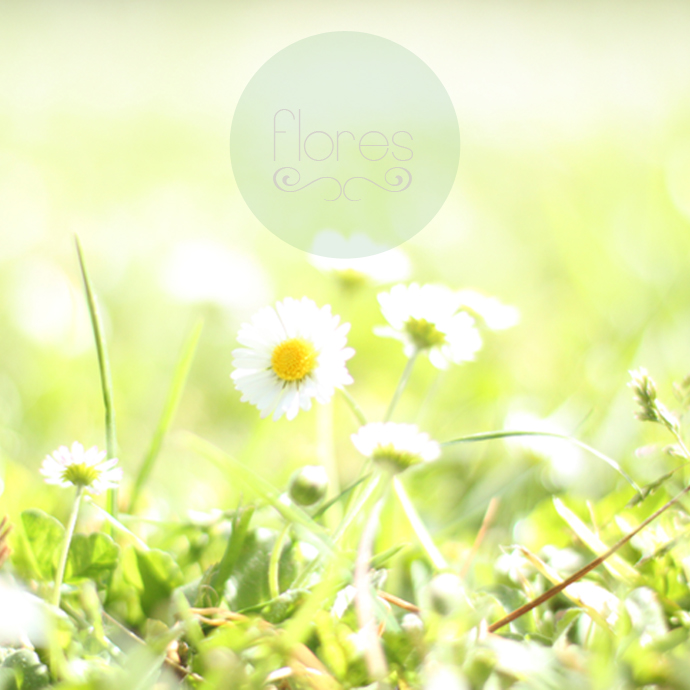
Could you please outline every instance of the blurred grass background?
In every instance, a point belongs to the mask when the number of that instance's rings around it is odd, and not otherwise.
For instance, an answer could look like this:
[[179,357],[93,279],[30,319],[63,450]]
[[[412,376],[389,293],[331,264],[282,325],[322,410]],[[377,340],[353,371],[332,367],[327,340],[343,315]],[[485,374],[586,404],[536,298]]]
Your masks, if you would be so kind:
[[[229,156],[229,134],[234,105],[253,72],[281,48],[314,33],[337,30],[367,31],[399,42],[427,62],[445,84],[458,111],[462,155],[455,187],[439,216],[403,248],[414,264],[413,280],[480,289],[520,308],[521,325],[505,333],[489,334],[477,361],[438,376],[425,359],[419,362],[396,416],[398,421],[417,421],[439,440],[502,427],[527,415],[544,418],[618,459],[641,484],[659,475],[659,457],[634,458],[633,450],[653,438],[634,419],[627,370],[643,364],[665,389],[690,371],[690,6],[683,2],[521,3],[431,2],[417,5],[378,1],[334,5],[300,2],[0,3],[0,458],[3,483],[0,512],[12,514],[36,504],[61,513],[61,494],[41,484],[36,470],[45,454],[76,439],[103,447],[103,413],[96,361],[72,238],[79,232],[106,321],[113,373],[121,460],[131,478],[150,442],[182,343],[199,315],[205,318],[204,334],[174,426],[208,437],[283,487],[294,467],[317,461],[316,413],[301,413],[294,422],[259,420],[256,409],[242,403],[229,378],[237,328],[258,308],[289,295],[329,303],[351,326],[353,393],[372,420],[382,416],[405,362],[398,343],[373,337],[372,327],[382,322],[373,285],[350,293],[310,265],[306,255],[277,239],[253,218],[235,188]],[[410,489],[431,529],[474,529],[490,496],[504,491],[506,515],[519,516],[548,492],[564,488],[596,498],[620,480],[607,466],[560,446],[549,462],[513,443],[455,448],[438,465],[417,472]],[[160,458],[146,496],[148,514],[161,516],[235,505],[240,489],[187,453],[172,434]],[[341,400],[335,400],[335,439],[343,482],[355,475],[361,463],[347,438],[356,426]]]

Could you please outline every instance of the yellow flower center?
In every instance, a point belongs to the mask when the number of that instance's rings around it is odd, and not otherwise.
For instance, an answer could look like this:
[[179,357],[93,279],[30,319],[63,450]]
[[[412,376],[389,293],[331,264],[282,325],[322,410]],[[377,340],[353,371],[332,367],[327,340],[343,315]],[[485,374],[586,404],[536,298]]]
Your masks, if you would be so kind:
[[280,343],[274,348],[271,358],[271,366],[276,375],[281,379],[289,382],[300,381],[313,371],[316,366],[318,354],[312,343],[302,338],[291,338]]
[[405,451],[397,450],[392,444],[385,446],[378,446],[374,451],[372,458],[374,461],[385,467],[391,472],[396,473],[403,471],[411,466],[421,462],[421,458],[414,454]]
[[96,467],[82,463],[74,463],[76,464],[71,464],[64,469],[62,478],[76,486],[89,486],[99,477],[99,471]]
[[405,324],[405,330],[411,338],[415,346],[420,349],[424,349],[443,344],[445,341],[445,335],[435,327],[435,325],[425,319],[420,319],[410,318]]

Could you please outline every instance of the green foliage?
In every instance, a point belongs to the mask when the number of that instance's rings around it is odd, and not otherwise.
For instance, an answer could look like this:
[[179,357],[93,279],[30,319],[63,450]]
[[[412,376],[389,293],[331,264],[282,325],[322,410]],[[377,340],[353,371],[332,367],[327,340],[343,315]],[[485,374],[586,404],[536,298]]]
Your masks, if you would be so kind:
[[131,545],[123,549],[122,556],[107,595],[113,602],[126,601],[128,606],[126,617],[132,624],[141,624],[148,618],[167,617],[163,605],[167,603],[173,591],[183,583],[183,577],[179,567],[169,553],[155,549],[141,551]]
[[117,566],[120,549],[108,535],[100,533],[93,533],[89,535],[75,534],[71,542],[66,571],[65,582],[74,583],[84,580],[99,580],[101,576],[109,573]]
[[[98,53],[84,37],[102,36],[98,9],[69,22],[37,21],[30,11],[10,11],[0,46],[0,65],[10,68],[0,116],[0,494],[13,531],[0,539],[0,689],[106,690],[180,688],[206,690],[374,690],[371,654],[379,644],[387,669],[378,688],[502,690],[689,690],[690,679],[690,516],[686,495],[665,508],[688,484],[690,462],[684,440],[690,406],[688,343],[688,112],[682,97],[669,111],[660,102],[683,68],[654,71],[654,104],[630,130],[614,106],[591,124],[551,121],[541,102],[522,133],[496,120],[499,107],[479,114],[462,161],[457,186],[440,216],[403,248],[414,262],[412,280],[480,289],[520,308],[523,322],[505,333],[482,332],[484,344],[475,361],[440,372],[423,357],[407,365],[399,344],[372,335],[383,322],[376,294],[383,289],[360,275],[325,275],[238,210],[212,120],[190,117],[189,101],[151,88],[150,54],[181,60],[175,80],[192,75],[197,112],[217,108],[217,85],[188,65],[189,26],[208,41],[213,71],[223,50],[247,43],[227,39],[232,24],[180,9],[141,19],[141,40],[123,41],[121,54],[106,41],[108,66],[129,64],[130,73],[105,89],[119,111],[68,106],[79,81],[73,69],[97,70]],[[325,405],[287,421],[260,420],[229,380],[238,330],[254,310],[285,296],[310,296],[352,326],[347,339],[357,354],[347,365],[356,382]],[[442,458],[403,470],[405,497],[389,492],[376,525],[365,598],[352,585],[366,520],[375,503],[374,472],[349,442],[359,426],[388,416],[417,425],[443,444]],[[75,437],[119,455],[125,478],[119,492],[82,504],[66,560],[60,608],[50,605],[74,492],[44,485],[35,469],[48,450]],[[196,271],[170,273],[177,252],[197,243],[231,259],[215,276],[209,259]],[[416,318],[405,327],[418,346],[438,344],[442,334],[429,320]],[[330,485],[291,487],[292,474],[313,464],[326,470]],[[580,571],[660,511],[664,511],[590,572]],[[35,89],[28,79],[46,54],[57,65]],[[63,235],[77,226],[85,244],[76,261]],[[438,587],[439,570],[461,580],[462,587]],[[637,13],[615,23],[617,44]],[[207,273],[221,294],[197,290]],[[462,29],[443,11],[455,45]],[[487,627],[522,609],[522,614],[490,633]],[[514,422],[515,416],[536,418],[533,429]],[[559,27],[587,23],[568,21],[553,8]],[[54,37],[75,31],[72,48]],[[577,580],[551,597],[548,593],[572,576]],[[146,100],[137,105],[136,74]],[[615,56],[627,69],[632,56]]]
[[35,652],[26,649],[12,652],[4,656],[0,667],[0,687],[4,690],[38,690],[49,686],[50,680],[48,669],[41,661]]
[[21,535],[14,561],[15,565],[22,574],[30,579],[36,579],[44,581],[50,581],[54,579],[61,544],[64,540],[64,528],[58,520],[38,509],[30,509],[22,512],[20,520]]

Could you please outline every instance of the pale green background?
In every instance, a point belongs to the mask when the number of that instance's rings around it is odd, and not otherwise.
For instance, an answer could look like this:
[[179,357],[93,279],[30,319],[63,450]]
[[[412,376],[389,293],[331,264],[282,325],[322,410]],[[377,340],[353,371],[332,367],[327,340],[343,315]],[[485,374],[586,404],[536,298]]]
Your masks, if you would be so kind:
[[[37,469],[44,455],[65,442],[105,443],[97,366],[71,236],[79,231],[102,306],[111,353],[122,461],[129,481],[150,441],[183,339],[201,314],[207,323],[174,428],[202,433],[283,487],[295,466],[316,461],[316,412],[301,413],[294,422],[259,420],[256,409],[240,401],[229,377],[237,329],[255,310],[286,296],[310,296],[351,323],[353,393],[373,420],[382,417],[405,361],[399,344],[372,336],[372,328],[382,323],[374,286],[350,294],[310,265],[305,254],[272,235],[253,215],[236,189],[229,156],[229,131],[235,107],[250,77],[277,51],[312,34],[348,30],[377,34],[407,47],[439,76],[456,108],[462,139],[459,173],[447,202],[427,227],[401,248],[413,259],[415,279],[484,290],[521,309],[521,324],[489,338],[476,363],[454,368],[441,378],[422,360],[396,413],[399,421],[415,421],[439,440],[503,426],[511,411],[556,418],[563,428],[620,460],[641,484],[667,471],[657,455],[638,459],[632,453],[654,431],[634,421],[627,369],[643,365],[653,372],[668,397],[670,383],[690,371],[690,182],[690,6],[680,2],[450,2],[405,3],[370,0],[338,4],[308,2],[206,3],[0,3],[0,448],[4,484],[0,512],[16,518],[19,509],[36,505],[65,512],[67,498],[42,484]],[[550,495],[552,470],[504,444],[456,449],[428,475],[418,474],[412,487],[430,529],[451,525],[473,506],[478,521],[490,495],[503,490],[502,515],[516,517]],[[173,433],[165,446],[144,506],[163,515],[211,506],[234,507],[240,490],[212,467],[202,466]],[[573,468],[572,486],[590,499],[618,480],[604,464],[582,458]],[[335,434],[343,479],[356,475],[360,461],[348,438],[355,426],[343,403],[336,403]],[[512,479],[533,467],[528,484]],[[435,396],[417,413],[432,384]]]

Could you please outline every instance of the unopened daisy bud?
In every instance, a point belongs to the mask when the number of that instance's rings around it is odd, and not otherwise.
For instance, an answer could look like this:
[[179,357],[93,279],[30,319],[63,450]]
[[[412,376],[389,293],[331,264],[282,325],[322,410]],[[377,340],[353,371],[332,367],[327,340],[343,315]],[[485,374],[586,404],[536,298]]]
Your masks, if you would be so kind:
[[440,445],[425,433],[420,431],[416,425],[387,422],[388,423],[370,423],[360,428],[358,432],[351,436],[353,443],[359,452],[394,473],[400,472],[413,465],[434,460],[440,456]]
[[106,490],[117,488],[122,478],[122,469],[116,466],[118,462],[117,458],[106,459],[106,451],[100,451],[95,446],[87,450],[79,442],[73,442],[71,449],[62,446],[44,459],[40,471],[48,484],[53,484],[66,488],[70,486],[81,488],[92,494],[99,494]]
[[324,468],[320,466],[304,466],[294,472],[290,480],[288,492],[292,501],[298,505],[305,507],[313,505],[320,501],[325,497],[328,486],[328,479],[327,474]]
[[465,590],[461,578],[452,573],[442,573],[435,576],[429,583],[427,587],[427,594],[431,608],[441,615],[448,615],[452,613],[462,606],[466,601]]

